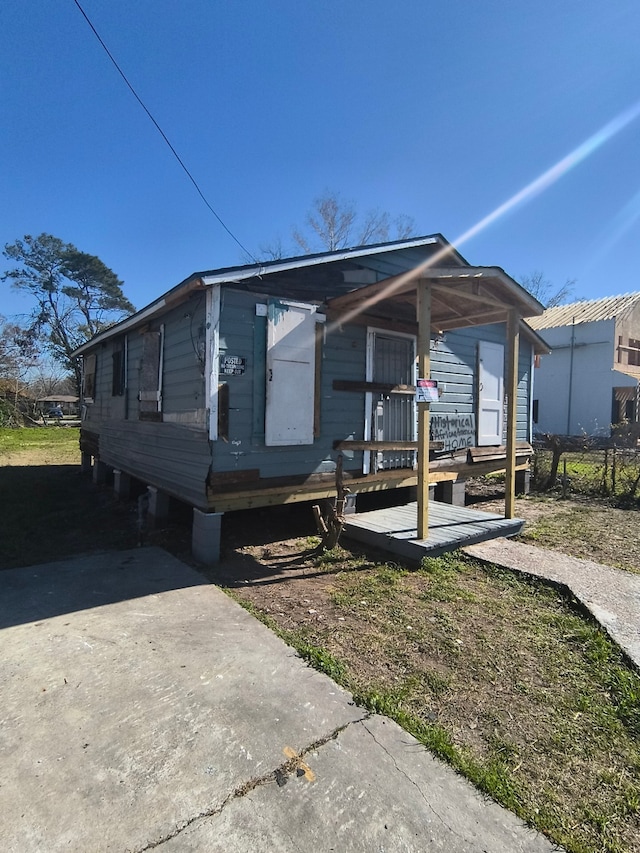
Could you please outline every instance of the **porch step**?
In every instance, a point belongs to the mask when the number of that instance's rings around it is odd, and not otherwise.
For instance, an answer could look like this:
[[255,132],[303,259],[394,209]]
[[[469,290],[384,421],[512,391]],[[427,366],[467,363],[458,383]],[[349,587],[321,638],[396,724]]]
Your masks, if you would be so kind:
[[417,503],[413,502],[405,505],[349,515],[345,523],[344,536],[416,562],[427,556],[434,556],[466,546],[496,538],[514,536],[521,532],[524,524],[523,519],[507,519],[494,514],[435,501],[430,501],[428,539],[417,539]]

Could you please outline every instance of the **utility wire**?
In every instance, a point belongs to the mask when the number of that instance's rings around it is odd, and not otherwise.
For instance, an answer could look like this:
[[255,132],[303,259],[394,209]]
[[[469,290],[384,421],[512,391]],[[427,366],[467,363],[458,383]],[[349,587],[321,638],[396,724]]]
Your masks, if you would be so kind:
[[232,232],[206,198],[197,182],[156,120],[140,97],[103,40],[78,0],[72,0],[75,4],[114,66],[131,92],[156,128],[207,207],[223,228],[236,243],[253,261],[257,262],[257,260]]

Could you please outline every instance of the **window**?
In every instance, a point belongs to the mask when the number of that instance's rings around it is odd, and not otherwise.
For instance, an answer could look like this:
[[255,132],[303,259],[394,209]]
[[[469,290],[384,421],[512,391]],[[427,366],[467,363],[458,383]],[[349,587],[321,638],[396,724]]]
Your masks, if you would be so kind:
[[96,357],[95,353],[90,355],[84,356],[83,363],[83,373],[82,394],[84,401],[93,401],[95,393],[96,365]]
[[139,420],[162,420],[162,390],[164,347],[164,324],[157,330],[144,332],[142,336],[142,356],[140,365],[139,386]]
[[125,391],[125,360],[124,341],[119,341],[114,346],[114,350],[112,354],[112,396],[122,396]]
[[539,415],[539,400],[534,398],[533,402],[533,406],[532,413],[533,423],[538,423]]
[[628,365],[635,366],[640,366],[640,340],[629,338]]

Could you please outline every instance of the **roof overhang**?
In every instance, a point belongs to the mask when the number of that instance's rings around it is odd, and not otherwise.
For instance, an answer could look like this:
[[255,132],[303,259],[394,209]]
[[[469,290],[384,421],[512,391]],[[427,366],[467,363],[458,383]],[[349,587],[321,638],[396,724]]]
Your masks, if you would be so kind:
[[431,292],[431,326],[434,333],[506,321],[509,312],[514,310],[520,318],[542,314],[543,306],[503,270],[496,267],[431,267],[427,266],[350,292],[327,301],[328,313],[338,322],[346,323],[357,317],[382,318],[408,322],[415,321],[417,293],[421,286],[428,285]]
[[636,382],[640,382],[640,366],[630,366],[626,365],[616,364],[614,368],[613,372],[618,373],[635,380]]

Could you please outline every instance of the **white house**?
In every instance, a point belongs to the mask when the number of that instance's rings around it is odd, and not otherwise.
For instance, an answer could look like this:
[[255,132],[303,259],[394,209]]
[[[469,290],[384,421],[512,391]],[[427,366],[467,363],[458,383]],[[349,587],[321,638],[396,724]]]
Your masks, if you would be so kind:
[[625,295],[575,303],[547,309],[543,314],[528,320],[529,325],[540,333],[552,350],[551,354],[543,357],[535,374],[533,415],[535,432],[569,435],[609,435],[612,425],[621,423],[636,424],[640,421],[640,292]]

